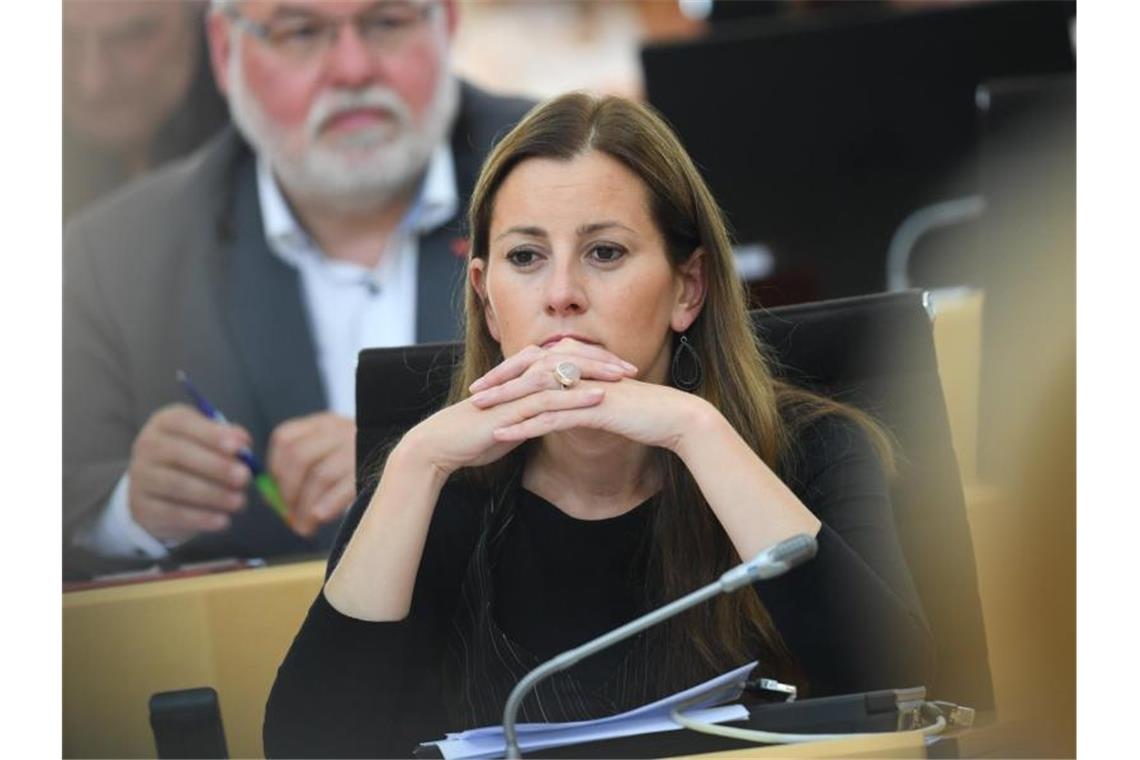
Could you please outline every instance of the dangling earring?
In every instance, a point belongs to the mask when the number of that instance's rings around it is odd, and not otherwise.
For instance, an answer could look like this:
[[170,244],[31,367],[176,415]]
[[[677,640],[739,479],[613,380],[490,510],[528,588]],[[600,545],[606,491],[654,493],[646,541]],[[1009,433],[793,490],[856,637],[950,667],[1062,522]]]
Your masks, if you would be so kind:
[[671,364],[671,378],[675,387],[687,392],[692,392],[700,386],[703,378],[703,370],[700,358],[696,351],[685,335],[681,333],[679,342],[674,351]]

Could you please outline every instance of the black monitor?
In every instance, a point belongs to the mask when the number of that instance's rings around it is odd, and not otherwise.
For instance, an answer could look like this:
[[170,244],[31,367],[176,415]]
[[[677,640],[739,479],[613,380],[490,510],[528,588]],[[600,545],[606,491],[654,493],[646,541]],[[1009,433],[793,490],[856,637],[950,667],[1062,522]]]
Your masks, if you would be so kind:
[[1071,39],[1074,2],[990,2],[917,9],[878,8],[861,14],[829,14],[722,26],[702,40],[648,46],[642,52],[648,100],[672,123],[726,211],[737,242],[766,245],[775,258],[774,280],[790,287],[758,293],[771,304],[883,290],[886,252],[892,235],[909,213],[931,203],[976,192],[977,128],[974,91],[982,81],[996,77],[1073,71],[1076,65]]

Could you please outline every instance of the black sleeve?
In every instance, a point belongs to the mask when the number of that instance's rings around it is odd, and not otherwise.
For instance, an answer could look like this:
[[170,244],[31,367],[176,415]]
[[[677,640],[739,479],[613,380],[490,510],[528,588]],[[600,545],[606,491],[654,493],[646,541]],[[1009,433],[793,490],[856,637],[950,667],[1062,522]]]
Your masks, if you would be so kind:
[[934,671],[934,644],[897,537],[888,485],[879,459],[865,433],[852,422],[833,415],[811,423],[800,434],[797,460],[788,484],[821,521],[817,557],[780,578],[755,585],[776,626],[808,680],[814,696],[929,684]]
[[[398,622],[367,622],[341,614],[319,593],[277,673],[266,708],[263,737],[266,757],[409,757],[416,743],[443,737],[446,730],[440,670],[444,657],[445,635],[480,524],[481,503],[471,493],[449,485],[442,491],[429,530],[408,618]],[[370,502],[373,488],[361,493],[346,518],[329,560],[330,573]]]

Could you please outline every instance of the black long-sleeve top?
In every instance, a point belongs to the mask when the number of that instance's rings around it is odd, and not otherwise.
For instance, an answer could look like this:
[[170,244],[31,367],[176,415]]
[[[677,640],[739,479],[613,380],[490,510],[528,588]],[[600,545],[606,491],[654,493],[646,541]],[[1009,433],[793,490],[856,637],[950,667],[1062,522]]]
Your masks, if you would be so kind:
[[[486,547],[485,505],[489,497],[453,480],[442,490],[429,530],[408,617],[400,622],[366,622],[340,614],[319,593],[277,674],[266,710],[263,741],[269,757],[310,756],[407,757],[415,745],[473,725],[453,725],[456,691],[448,668],[464,670],[488,689],[506,689],[532,665],[624,623],[643,612],[638,591],[645,579],[639,551],[656,504],[654,498],[617,518],[594,521],[576,520],[535,494],[520,489],[510,524],[497,526],[495,561],[480,571],[473,559]],[[865,435],[849,422],[832,416],[813,423],[800,432],[795,463],[786,474],[788,486],[821,521],[817,557],[780,578],[756,584],[755,588],[815,696],[925,684],[933,674],[934,646],[896,537],[887,485],[877,458]],[[586,659],[573,670],[583,693],[612,694],[623,689],[631,649],[627,646]],[[468,597],[471,586],[483,588],[492,634],[473,638],[457,622],[472,605]],[[362,493],[350,511],[329,561],[330,573],[370,501],[371,491]]]

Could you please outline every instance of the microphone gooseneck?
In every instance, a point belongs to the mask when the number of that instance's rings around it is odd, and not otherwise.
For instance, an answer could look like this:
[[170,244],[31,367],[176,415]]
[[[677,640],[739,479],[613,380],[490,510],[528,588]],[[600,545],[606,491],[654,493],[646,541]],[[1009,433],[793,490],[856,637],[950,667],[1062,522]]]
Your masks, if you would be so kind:
[[726,572],[716,581],[579,646],[558,655],[529,672],[519,681],[509,695],[504,708],[503,725],[507,758],[521,758],[516,726],[518,712],[525,697],[535,685],[551,675],[571,667],[584,658],[668,619],[721,593],[729,593],[754,582],[779,576],[795,566],[814,557],[817,549],[816,538],[806,534],[797,534],[760,552],[752,559]]

